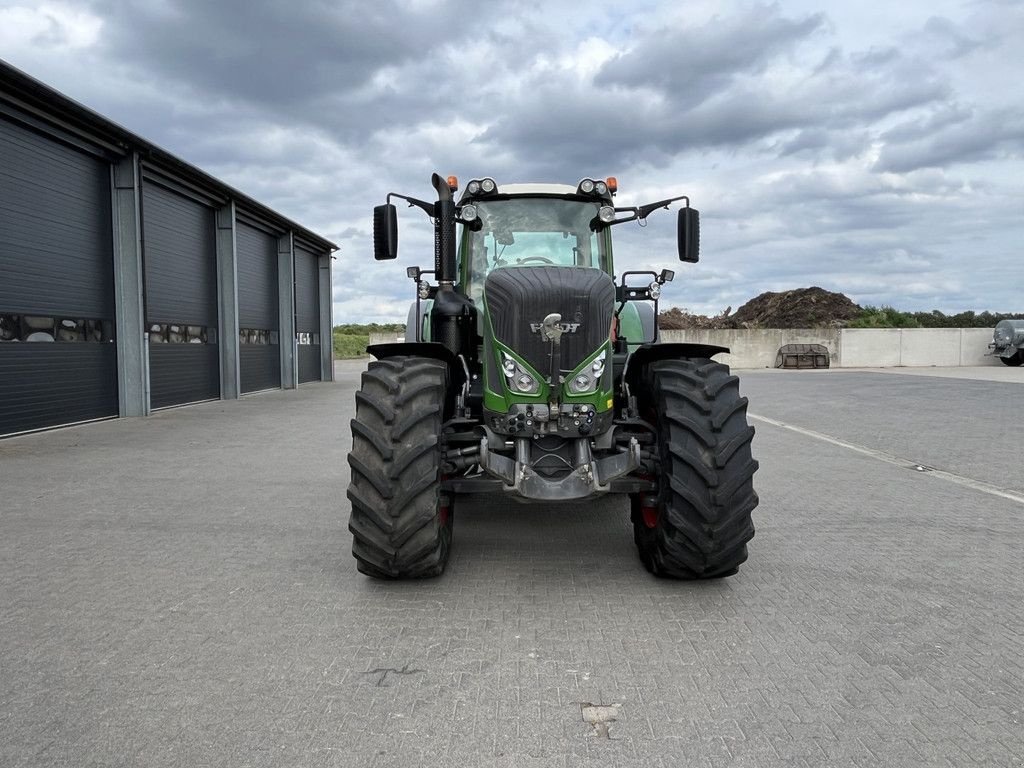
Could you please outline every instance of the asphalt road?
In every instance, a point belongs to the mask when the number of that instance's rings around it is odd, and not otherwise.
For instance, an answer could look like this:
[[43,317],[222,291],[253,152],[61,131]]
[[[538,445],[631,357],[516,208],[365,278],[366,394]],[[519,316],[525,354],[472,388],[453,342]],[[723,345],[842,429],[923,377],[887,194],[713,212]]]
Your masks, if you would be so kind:
[[356,573],[347,528],[347,431],[360,364],[338,365],[338,382],[164,412],[152,418],[114,421],[0,441],[0,766],[528,766],[1021,765],[1024,761],[1024,598],[1020,415],[1024,383],[853,372],[743,372],[742,390],[751,398],[760,499],[750,559],[734,578],[704,583],[673,583],[649,577],[636,558],[624,503],[614,498],[570,508],[529,507],[493,498],[469,500],[457,507],[455,551],[445,576],[423,583],[378,583]]

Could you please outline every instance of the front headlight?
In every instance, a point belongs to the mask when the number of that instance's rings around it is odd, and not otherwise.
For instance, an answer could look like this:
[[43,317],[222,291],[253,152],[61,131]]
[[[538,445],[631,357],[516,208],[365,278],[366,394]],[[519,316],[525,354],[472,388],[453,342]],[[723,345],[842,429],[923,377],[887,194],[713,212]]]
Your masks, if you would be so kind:
[[523,369],[511,355],[502,350],[502,369],[506,379],[506,384],[509,389],[524,394],[536,394],[539,390],[539,383],[533,375]]
[[576,394],[582,394],[594,390],[595,381],[588,371],[584,371],[574,377],[570,384],[570,391]]
[[594,393],[604,373],[607,355],[607,351],[602,351],[592,362],[576,373],[570,381],[568,386],[570,393],[578,395]]
[[538,389],[537,383],[533,377],[528,373],[522,372],[515,379],[515,386],[519,391],[528,394],[534,394]]

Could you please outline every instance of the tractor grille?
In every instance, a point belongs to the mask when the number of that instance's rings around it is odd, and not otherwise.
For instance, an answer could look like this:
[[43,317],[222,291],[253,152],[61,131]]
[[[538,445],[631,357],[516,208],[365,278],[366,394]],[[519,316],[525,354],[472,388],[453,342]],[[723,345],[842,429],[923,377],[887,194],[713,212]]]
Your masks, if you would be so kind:
[[486,279],[484,295],[489,318],[497,340],[514,350],[541,374],[548,372],[551,345],[536,328],[550,312],[561,314],[563,324],[569,324],[561,339],[561,366],[563,370],[572,370],[608,339],[614,306],[615,286],[611,278],[599,269],[578,267],[510,267],[493,270]]

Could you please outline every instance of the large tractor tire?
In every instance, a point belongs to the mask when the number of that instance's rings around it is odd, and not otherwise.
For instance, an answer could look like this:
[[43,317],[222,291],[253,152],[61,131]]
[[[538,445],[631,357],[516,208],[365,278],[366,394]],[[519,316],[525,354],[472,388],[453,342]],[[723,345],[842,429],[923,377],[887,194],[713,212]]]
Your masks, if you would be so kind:
[[1000,361],[1005,365],[1013,367],[1021,366],[1024,362],[1024,350],[1018,349],[1013,355],[1006,357],[999,357]]
[[360,572],[380,579],[415,579],[441,575],[447,563],[451,544],[453,513],[451,498],[441,491],[441,434],[448,384],[447,367],[439,360],[411,357],[396,357],[370,363],[356,395],[356,417],[351,422],[353,446],[348,458],[351,469],[351,482],[347,494],[352,506],[349,528],[353,536],[353,554]]
[[759,502],[751,481],[759,463],[751,457],[751,441],[755,430],[748,425],[746,414],[747,399],[739,395],[737,377],[730,375],[728,366],[705,359],[657,361],[647,368],[641,408],[658,429],[659,492],[651,497],[637,494],[632,497],[633,530],[641,561],[649,571],[659,576],[682,579],[696,579],[731,576],[747,558],[747,543],[755,534],[750,514]]

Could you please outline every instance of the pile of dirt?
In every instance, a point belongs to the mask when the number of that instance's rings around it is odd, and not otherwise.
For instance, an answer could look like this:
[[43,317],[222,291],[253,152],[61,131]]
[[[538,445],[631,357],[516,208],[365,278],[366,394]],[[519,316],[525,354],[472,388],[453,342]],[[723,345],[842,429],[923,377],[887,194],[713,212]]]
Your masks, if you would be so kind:
[[665,330],[690,329],[710,329],[733,328],[728,315],[732,308],[727,308],[722,314],[712,317],[689,313],[685,308],[673,307],[659,313],[658,324],[659,328]]
[[764,292],[739,308],[732,318],[738,328],[806,328],[826,326],[841,326],[859,315],[862,309],[844,294],[830,292],[817,286],[781,292]]
[[859,316],[862,309],[844,294],[827,291],[819,286],[780,292],[765,292],[752,299],[733,313],[727,307],[721,314],[711,317],[692,314],[683,309],[674,308],[661,312],[659,316],[659,327],[663,329],[719,329],[840,327]]

